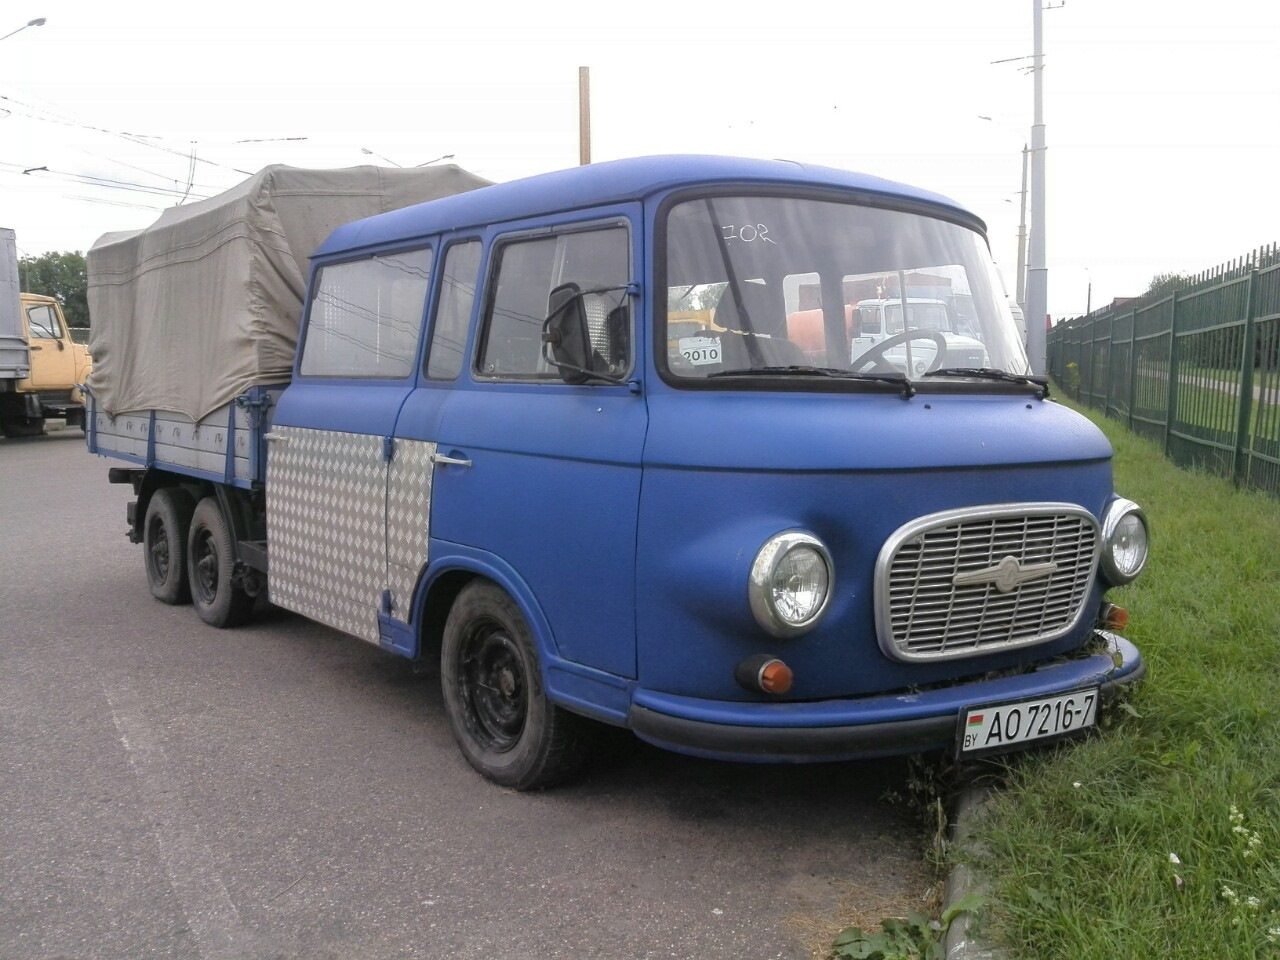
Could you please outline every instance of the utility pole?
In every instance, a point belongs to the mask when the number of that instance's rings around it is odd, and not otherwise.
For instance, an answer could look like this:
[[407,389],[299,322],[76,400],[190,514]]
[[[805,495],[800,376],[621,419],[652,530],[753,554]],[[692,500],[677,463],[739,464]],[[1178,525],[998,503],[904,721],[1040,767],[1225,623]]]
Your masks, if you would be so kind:
[[1031,141],[1031,230],[1028,268],[1026,321],[1029,357],[1033,373],[1044,374],[1046,361],[1047,279],[1045,213],[1045,127],[1043,113],[1043,77],[1044,71],[1042,29],[1043,0],[1032,0],[1034,51],[1033,55],[1034,111]]
[[583,65],[579,70],[580,144],[580,165],[587,165],[591,163],[590,93],[589,67]]
[[1027,242],[1026,227],[1028,159],[1029,152],[1026,143],[1022,150],[1022,178],[1020,196],[1020,220],[1018,232],[1017,270],[1016,283],[1016,302],[1026,316],[1026,246]]

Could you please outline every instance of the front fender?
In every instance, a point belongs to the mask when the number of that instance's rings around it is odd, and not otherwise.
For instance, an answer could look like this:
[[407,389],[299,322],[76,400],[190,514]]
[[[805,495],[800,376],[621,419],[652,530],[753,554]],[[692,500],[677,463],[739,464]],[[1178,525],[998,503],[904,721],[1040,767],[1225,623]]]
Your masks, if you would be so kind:
[[487,551],[449,541],[431,538],[429,549],[430,558],[415,599],[414,623],[423,623],[426,615],[426,599],[439,579],[451,573],[464,572],[487,578],[500,586],[516,603],[530,628],[539,656],[543,684],[549,698],[558,705],[612,724],[626,724],[634,683],[626,678],[568,661],[561,656],[552,627],[527,582],[514,568],[500,557]]

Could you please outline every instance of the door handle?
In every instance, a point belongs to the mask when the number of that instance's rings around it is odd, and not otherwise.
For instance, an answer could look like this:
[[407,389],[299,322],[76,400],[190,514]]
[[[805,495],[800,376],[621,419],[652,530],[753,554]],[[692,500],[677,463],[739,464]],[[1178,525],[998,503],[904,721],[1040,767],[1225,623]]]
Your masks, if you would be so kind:
[[275,442],[288,443],[290,439],[289,435],[273,432],[268,432],[263,435],[263,439],[269,442]]
[[472,461],[468,459],[455,458],[437,453],[431,455],[431,459],[432,463],[440,465],[451,465],[465,467],[472,467]]
[[36,345],[32,345],[28,348],[33,351],[39,351],[45,349],[41,346]]

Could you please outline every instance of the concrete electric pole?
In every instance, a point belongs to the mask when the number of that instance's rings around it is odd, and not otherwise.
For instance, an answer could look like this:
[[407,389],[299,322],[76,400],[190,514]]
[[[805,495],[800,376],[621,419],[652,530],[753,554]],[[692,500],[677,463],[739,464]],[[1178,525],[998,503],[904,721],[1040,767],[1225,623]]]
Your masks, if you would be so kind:
[[590,93],[589,67],[581,66],[579,70],[580,139],[580,165],[587,165],[591,163]]
[[1033,373],[1044,374],[1046,364],[1047,274],[1045,216],[1045,129],[1043,113],[1043,54],[1042,31],[1043,0],[1032,0],[1034,45],[1033,62],[1034,97],[1034,114],[1031,139],[1031,229],[1029,249],[1026,320],[1028,352]]
[[1022,152],[1022,176],[1020,196],[1020,219],[1018,231],[1018,240],[1016,290],[1016,302],[1023,311],[1025,320],[1026,310],[1026,266],[1027,240],[1026,227],[1028,160],[1029,151],[1025,143]]

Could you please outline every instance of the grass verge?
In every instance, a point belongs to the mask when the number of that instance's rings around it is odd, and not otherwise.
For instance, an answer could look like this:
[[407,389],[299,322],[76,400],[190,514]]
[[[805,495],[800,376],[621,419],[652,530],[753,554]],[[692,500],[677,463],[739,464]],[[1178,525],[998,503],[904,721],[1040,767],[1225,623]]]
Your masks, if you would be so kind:
[[1139,646],[1149,666],[1148,678],[1104,735],[1058,749],[1017,755],[1005,764],[1008,784],[974,834],[985,853],[977,865],[991,882],[993,902],[984,932],[1020,958],[1079,960],[1150,957],[1171,960],[1280,958],[1280,502],[1262,495],[1239,491],[1222,479],[1177,468],[1165,460],[1159,448],[1092,412],[1082,411],[1100,425],[1115,447],[1115,489],[1145,507],[1154,542],[1148,568],[1138,581],[1110,596],[1130,611],[1128,635]]

